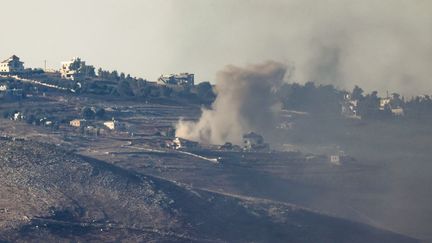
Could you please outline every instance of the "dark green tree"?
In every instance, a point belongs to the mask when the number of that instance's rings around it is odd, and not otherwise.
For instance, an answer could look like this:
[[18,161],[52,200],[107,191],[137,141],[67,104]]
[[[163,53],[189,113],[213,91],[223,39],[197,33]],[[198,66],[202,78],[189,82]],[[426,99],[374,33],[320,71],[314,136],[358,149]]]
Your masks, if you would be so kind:
[[202,82],[198,84],[196,88],[197,90],[197,95],[200,99],[207,100],[213,100],[215,97],[215,93],[213,92],[213,88],[211,84],[208,82]]
[[104,108],[98,108],[97,110],[96,108],[95,117],[98,119],[103,119],[105,116],[106,112]]
[[84,107],[81,112],[82,119],[83,118],[89,120],[94,119],[95,115],[95,113],[92,109],[88,107]]
[[363,89],[362,89],[358,86],[356,84],[352,92],[352,99],[355,100],[361,100],[363,97],[363,91],[364,93]]

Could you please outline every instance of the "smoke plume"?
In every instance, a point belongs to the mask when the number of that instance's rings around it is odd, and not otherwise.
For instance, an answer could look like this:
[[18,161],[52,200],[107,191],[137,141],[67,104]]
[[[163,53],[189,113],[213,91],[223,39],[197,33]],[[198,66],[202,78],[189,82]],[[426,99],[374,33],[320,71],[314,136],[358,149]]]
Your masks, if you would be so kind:
[[278,87],[283,83],[283,79],[287,70],[287,66],[283,64],[275,62],[269,62],[259,65],[252,65],[245,67],[228,66],[217,74],[217,81],[216,85],[217,97],[212,105],[211,109],[203,109],[201,118],[197,122],[183,121],[179,121],[176,128],[176,136],[197,141],[204,143],[217,144],[222,144],[228,141],[237,144],[241,143],[242,135],[250,131],[263,132],[269,127],[274,125],[274,119],[278,109],[278,104],[273,94]]
[[[355,85],[359,85],[368,92],[376,90],[383,94],[387,91],[399,92],[407,96],[432,93],[432,73],[431,69],[432,61],[432,0],[365,0],[361,1],[351,0],[274,0],[268,1],[252,0],[220,1],[203,1],[196,5],[191,6],[181,2],[180,10],[173,8],[176,13],[180,15],[194,7],[193,14],[186,19],[173,15],[176,20],[180,19],[176,27],[186,26],[200,35],[187,33],[191,38],[179,43],[182,47],[177,55],[182,59],[186,55],[191,60],[199,60],[203,57],[211,57],[212,62],[203,62],[193,67],[196,73],[208,80],[214,80],[212,74],[222,65],[226,65],[226,60],[238,64],[260,62],[264,59],[277,60],[295,64],[296,71],[292,81],[303,83],[313,81],[322,84],[332,84],[341,88],[352,89]],[[184,48],[186,42],[190,48]]]

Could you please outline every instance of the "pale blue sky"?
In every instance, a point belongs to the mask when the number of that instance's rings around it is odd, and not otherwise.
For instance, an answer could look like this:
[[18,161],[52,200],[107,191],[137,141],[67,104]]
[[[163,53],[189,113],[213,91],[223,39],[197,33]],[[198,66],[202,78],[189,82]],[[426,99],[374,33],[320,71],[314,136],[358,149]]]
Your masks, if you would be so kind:
[[1,0],[0,14],[3,24],[0,33],[0,58],[6,58],[12,54],[19,55],[28,67],[42,67],[46,58],[49,67],[58,68],[61,62],[78,55],[91,64],[108,69],[114,69],[149,79],[156,79],[161,73],[194,72],[198,80],[213,80],[216,72],[228,64],[242,65],[271,59],[295,65],[296,69],[294,79],[302,82],[313,79],[325,83],[331,82],[339,86],[348,88],[357,83],[369,89],[383,90],[395,87],[408,93],[426,90],[432,92],[430,67],[432,63],[432,33],[431,0],[383,0],[379,1],[335,0],[320,1],[306,0],[152,0]]

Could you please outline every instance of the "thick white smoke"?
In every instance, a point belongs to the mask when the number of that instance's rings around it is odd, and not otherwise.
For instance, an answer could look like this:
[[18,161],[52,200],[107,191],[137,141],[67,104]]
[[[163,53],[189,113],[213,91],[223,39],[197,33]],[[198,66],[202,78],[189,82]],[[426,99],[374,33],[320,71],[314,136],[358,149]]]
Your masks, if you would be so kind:
[[201,142],[201,143],[220,144],[227,142],[231,142],[240,145],[243,134],[250,131],[263,132],[270,127],[274,127],[274,119],[278,109],[278,103],[274,96],[274,92],[283,82],[284,77],[287,70],[287,66],[283,64],[275,62],[268,62],[260,65],[251,65],[244,68],[233,66],[228,66],[217,74],[217,81],[216,85],[217,93],[217,98],[210,109],[203,109],[201,118],[197,122],[179,121],[176,127],[176,136]]

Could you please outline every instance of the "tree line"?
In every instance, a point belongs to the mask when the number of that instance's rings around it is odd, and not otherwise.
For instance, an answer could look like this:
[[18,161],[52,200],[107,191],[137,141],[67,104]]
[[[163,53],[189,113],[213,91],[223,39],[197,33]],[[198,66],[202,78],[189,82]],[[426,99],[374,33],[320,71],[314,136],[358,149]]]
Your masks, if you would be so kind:
[[[332,85],[317,85],[313,82],[308,82],[304,84],[292,83],[286,83],[278,90],[277,94],[280,101],[285,109],[303,111],[316,115],[323,116],[331,116],[336,117],[341,116],[341,108],[343,104],[349,100],[357,102],[356,108],[359,116],[363,119],[380,119],[393,118],[396,116],[392,113],[392,109],[398,108],[403,110],[405,118],[423,119],[432,117],[432,98],[428,95],[417,96],[413,97],[408,100],[404,97],[397,93],[390,94],[389,97],[379,97],[377,91],[373,91],[369,93],[365,93],[361,87],[356,86],[350,91],[342,90],[338,89]],[[388,98],[389,102],[383,108],[381,105],[382,98]]]

